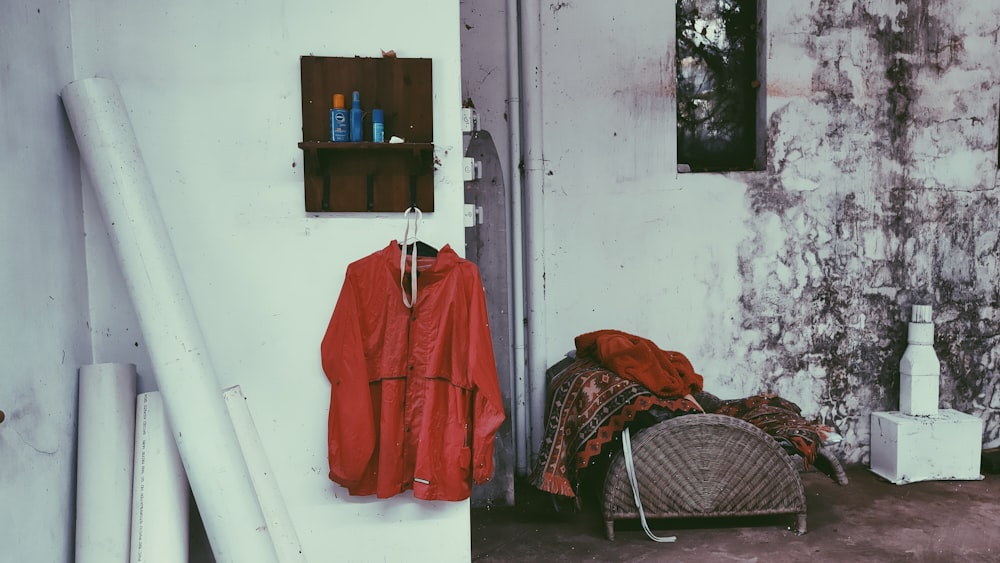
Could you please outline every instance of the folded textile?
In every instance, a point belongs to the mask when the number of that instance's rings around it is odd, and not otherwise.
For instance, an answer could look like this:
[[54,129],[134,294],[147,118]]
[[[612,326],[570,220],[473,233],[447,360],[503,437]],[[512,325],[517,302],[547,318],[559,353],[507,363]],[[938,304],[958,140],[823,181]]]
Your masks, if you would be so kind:
[[[774,438],[791,454],[800,453],[807,469],[816,461],[817,451],[833,428],[805,421],[798,406],[776,395],[762,394],[740,399],[722,401],[703,390],[703,380],[682,353],[661,350],[648,339],[613,330],[601,330],[576,337],[577,358],[566,365],[562,361],[548,383],[549,407],[547,411],[545,433],[534,468],[528,479],[530,484],[544,491],[567,497],[575,497],[578,484],[577,470],[588,467],[626,426],[637,428],[659,419],[702,412],[711,412],[737,417],[756,426]],[[703,397],[696,402],[692,395]]]
[[643,385],[622,377],[588,357],[580,357],[553,376],[549,383],[550,404],[547,413],[545,433],[536,464],[529,478],[530,484],[544,491],[568,497],[576,497],[577,470],[586,467],[608,442],[640,413],[655,407],[660,407],[685,414],[699,412],[697,404],[682,398],[665,398],[654,395]]
[[590,357],[622,377],[643,385],[650,391],[660,397],[681,397],[701,391],[703,386],[703,377],[695,372],[693,366],[685,355],[679,352],[661,350],[651,340],[616,330],[600,330],[577,336],[575,340],[577,355]]
[[721,405],[715,409],[714,413],[736,417],[752,424],[782,443],[783,440],[796,453],[801,455],[807,469],[815,463],[818,448],[822,446],[828,434],[835,431],[829,426],[810,422],[801,416],[801,409],[794,403],[773,394],[762,393],[745,398],[722,401]]

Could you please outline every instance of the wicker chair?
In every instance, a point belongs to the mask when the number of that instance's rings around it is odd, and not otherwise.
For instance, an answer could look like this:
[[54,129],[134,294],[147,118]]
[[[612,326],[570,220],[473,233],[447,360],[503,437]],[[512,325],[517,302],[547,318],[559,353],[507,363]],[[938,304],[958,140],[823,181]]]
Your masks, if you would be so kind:
[[[694,414],[661,421],[632,437],[633,460],[643,510],[647,519],[693,517],[726,517],[783,514],[797,514],[797,533],[806,533],[806,502],[800,475],[791,458],[773,438],[751,424],[733,417],[711,414]],[[611,460],[604,483],[602,509],[608,540],[614,540],[614,520],[639,518],[623,455],[619,451]]]

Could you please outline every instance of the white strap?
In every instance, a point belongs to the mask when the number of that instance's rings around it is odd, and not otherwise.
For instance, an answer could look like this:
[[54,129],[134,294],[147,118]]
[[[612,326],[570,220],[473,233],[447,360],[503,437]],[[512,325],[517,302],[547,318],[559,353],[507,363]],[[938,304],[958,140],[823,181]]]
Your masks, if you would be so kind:
[[404,218],[406,225],[401,247],[400,270],[400,284],[403,302],[406,307],[412,309],[416,302],[417,298],[417,250],[414,246],[411,259],[411,291],[412,301],[408,298],[404,283],[405,269],[405,263],[409,241],[409,232],[410,222],[408,216],[411,210],[415,210],[416,214],[414,219],[413,236],[414,243],[417,239],[417,228],[422,214],[418,207],[410,207],[404,213]]
[[649,538],[656,542],[669,543],[676,541],[676,536],[662,537],[658,537],[652,533],[647,523],[640,499],[634,466],[629,428],[626,427],[622,433],[622,443],[626,469],[633,492],[635,502],[640,518],[643,529]]

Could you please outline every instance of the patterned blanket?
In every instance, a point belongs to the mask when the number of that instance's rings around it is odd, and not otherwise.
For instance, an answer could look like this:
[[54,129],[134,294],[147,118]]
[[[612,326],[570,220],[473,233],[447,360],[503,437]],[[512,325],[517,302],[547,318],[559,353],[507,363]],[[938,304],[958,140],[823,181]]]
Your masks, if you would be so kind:
[[528,480],[532,485],[544,491],[568,497],[575,497],[576,470],[587,466],[609,441],[640,413],[655,407],[686,413],[700,412],[694,403],[682,398],[662,398],[652,394],[645,386],[622,377],[588,358],[579,358],[551,378],[548,389],[550,400],[546,422],[546,429],[538,460]]
[[815,462],[818,448],[823,444],[828,434],[834,431],[833,427],[809,422],[801,416],[801,409],[795,404],[776,395],[763,393],[742,399],[722,401],[721,405],[715,409],[715,413],[739,418],[759,428],[774,438],[790,453],[797,453],[802,456],[806,470]]
[[[529,478],[530,483],[541,490],[566,497],[575,497],[578,485],[577,471],[588,466],[615,437],[620,431],[635,421],[638,415],[661,417],[677,416],[701,412],[695,403],[686,399],[658,397],[643,385],[620,376],[590,358],[579,358],[554,375],[548,385],[549,407],[547,413],[545,433],[536,464]],[[740,418],[756,426],[773,437],[791,453],[801,453],[807,469],[814,461],[818,447],[832,428],[807,422],[802,416],[798,406],[775,395],[762,394],[740,399],[721,401],[718,406],[702,401],[706,411]]]

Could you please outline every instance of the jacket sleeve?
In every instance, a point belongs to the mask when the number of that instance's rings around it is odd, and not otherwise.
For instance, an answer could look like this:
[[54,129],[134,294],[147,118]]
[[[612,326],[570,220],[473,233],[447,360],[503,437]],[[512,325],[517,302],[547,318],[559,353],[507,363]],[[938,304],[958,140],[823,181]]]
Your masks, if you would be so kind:
[[495,435],[505,418],[503,402],[498,380],[484,290],[477,270],[474,270],[472,285],[470,309],[470,335],[469,358],[470,374],[474,388],[473,405],[473,445],[472,449],[473,479],[476,484],[481,484],[491,479],[494,469],[494,445]]
[[345,486],[349,486],[361,479],[374,451],[375,441],[375,431],[360,321],[361,312],[358,306],[358,294],[349,269],[335,308],[321,344],[322,367],[331,385],[331,394],[328,424],[328,450],[331,479]]

